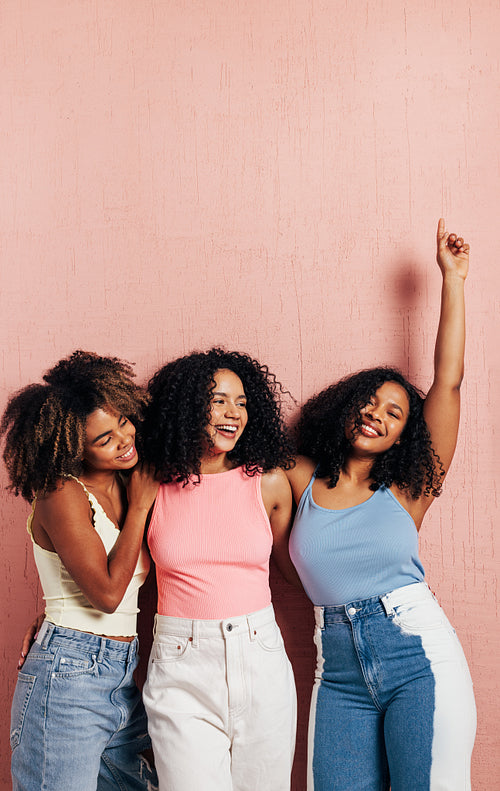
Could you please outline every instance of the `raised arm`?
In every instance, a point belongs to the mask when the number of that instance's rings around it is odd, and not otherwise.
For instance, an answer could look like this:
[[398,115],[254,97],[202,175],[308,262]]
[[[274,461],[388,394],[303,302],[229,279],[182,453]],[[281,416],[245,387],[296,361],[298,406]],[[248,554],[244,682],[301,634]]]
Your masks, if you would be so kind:
[[446,474],[454,454],[457,439],[460,411],[460,388],[464,371],[465,325],[464,285],[468,270],[469,256],[469,245],[464,243],[463,239],[446,231],[444,219],[439,219],[437,233],[437,261],[442,274],[441,308],[434,355],[434,379],[424,404],[424,416],[431,435],[433,449],[439,456]]

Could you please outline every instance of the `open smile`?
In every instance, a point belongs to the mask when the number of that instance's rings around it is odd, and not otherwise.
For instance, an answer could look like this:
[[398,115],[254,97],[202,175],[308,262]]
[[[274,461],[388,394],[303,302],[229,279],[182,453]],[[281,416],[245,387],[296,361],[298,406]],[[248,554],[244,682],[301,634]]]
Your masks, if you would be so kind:
[[381,432],[373,426],[373,424],[364,421],[361,425],[359,430],[361,434],[367,437],[376,437],[381,436]]
[[238,426],[231,424],[220,424],[215,426],[216,431],[220,433],[225,434],[229,436],[234,436],[238,430]]
[[133,443],[128,450],[117,458],[118,461],[124,461],[126,462],[132,459],[136,455],[136,451],[135,446]]

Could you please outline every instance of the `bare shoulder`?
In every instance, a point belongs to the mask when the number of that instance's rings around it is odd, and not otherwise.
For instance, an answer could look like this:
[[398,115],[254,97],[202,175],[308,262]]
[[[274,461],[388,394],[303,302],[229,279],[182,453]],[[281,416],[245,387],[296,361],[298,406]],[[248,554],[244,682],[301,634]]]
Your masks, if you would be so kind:
[[297,456],[295,467],[285,472],[291,485],[294,497],[296,503],[298,503],[312,476],[316,467],[316,463],[308,457],[302,456]]
[[56,489],[44,495],[37,498],[36,511],[39,518],[44,521],[54,516],[59,516],[67,512],[72,515],[79,514],[79,515],[86,514],[90,516],[91,510],[88,498],[82,486],[77,480],[70,478],[66,478],[59,481]]
[[289,495],[290,491],[290,484],[284,470],[280,468],[276,468],[262,474],[261,481],[261,489],[264,500],[271,498],[278,500],[285,496]]

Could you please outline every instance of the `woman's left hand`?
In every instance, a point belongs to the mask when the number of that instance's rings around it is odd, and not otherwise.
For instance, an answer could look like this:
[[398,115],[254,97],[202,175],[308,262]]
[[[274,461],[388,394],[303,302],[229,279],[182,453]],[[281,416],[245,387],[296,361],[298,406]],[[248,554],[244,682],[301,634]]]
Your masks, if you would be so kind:
[[22,668],[28,653],[38,633],[45,618],[45,614],[43,613],[38,615],[28,628],[23,638],[18,664],[18,670]]
[[437,262],[442,272],[443,276],[447,274],[454,274],[465,280],[468,272],[469,258],[469,245],[464,242],[463,238],[454,233],[448,233],[445,229],[445,222],[442,217],[438,222],[437,237]]

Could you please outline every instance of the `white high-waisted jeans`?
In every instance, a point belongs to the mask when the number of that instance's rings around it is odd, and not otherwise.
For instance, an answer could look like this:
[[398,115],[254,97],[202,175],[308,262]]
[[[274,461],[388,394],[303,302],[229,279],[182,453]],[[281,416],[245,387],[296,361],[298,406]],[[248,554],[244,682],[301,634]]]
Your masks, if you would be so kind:
[[143,696],[154,751],[160,791],[289,791],[295,740],[296,716],[296,695],[293,674],[275,618],[273,608],[269,606],[261,611],[220,621],[185,619],[156,615],[155,634]]

